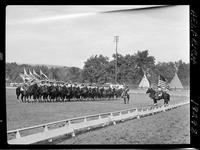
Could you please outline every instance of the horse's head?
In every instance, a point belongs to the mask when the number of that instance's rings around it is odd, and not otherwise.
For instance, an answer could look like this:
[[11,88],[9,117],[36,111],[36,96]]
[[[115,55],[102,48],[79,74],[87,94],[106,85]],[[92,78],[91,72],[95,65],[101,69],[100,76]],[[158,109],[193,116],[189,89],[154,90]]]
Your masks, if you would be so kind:
[[152,88],[148,88],[146,92],[147,93],[145,94],[150,93],[151,89]]
[[146,94],[148,93],[152,94],[150,93],[155,92],[152,88],[148,88],[148,91],[147,89]]

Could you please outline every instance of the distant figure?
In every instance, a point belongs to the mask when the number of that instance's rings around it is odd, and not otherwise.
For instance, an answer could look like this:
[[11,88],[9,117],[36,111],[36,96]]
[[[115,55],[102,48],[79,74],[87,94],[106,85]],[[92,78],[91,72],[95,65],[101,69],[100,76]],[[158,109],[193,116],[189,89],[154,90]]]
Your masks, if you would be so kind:
[[127,85],[125,85],[125,86],[122,93],[121,97],[124,99],[124,103],[127,104],[125,103],[129,103],[129,101],[130,97],[128,93],[129,89]]

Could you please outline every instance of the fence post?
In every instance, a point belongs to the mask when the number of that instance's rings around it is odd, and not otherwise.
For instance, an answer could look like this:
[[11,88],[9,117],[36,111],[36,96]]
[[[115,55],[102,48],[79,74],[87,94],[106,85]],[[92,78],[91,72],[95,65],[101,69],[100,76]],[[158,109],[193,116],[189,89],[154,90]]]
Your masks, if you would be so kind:
[[72,137],[75,137],[75,133],[73,128],[72,127],[70,119],[68,122],[68,126],[72,131],[72,135],[71,133]]
[[19,130],[17,130],[16,135],[16,139],[22,138],[21,137],[21,136],[19,132]]
[[141,111],[141,115],[145,114],[144,113],[144,111],[142,107],[140,113]]
[[44,127],[44,132],[47,132],[48,130],[48,126],[46,124]]
[[161,106],[163,107],[163,111],[165,112],[165,105]]
[[136,111],[137,119],[140,119],[140,117],[138,109],[136,107]]
[[111,113],[110,119],[113,123],[113,125],[116,125],[116,123],[113,118],[114,118],[113,113]]

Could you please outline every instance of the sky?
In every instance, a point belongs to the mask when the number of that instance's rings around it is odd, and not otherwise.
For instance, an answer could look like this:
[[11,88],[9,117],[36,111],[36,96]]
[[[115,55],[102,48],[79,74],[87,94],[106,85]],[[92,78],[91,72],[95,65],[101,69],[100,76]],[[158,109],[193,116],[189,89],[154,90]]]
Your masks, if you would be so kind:
[[82,68],[86,60],[93,55],[101,55],[109,57],[112,61],[112,54],[115,53],[115,49],[114,36],[119,36],[118,52],[123,55],[129,54],[133,55],[138,51],[149,50],[149,55],[156,57],[156,62],[165,62],[182,60],[187,63],[189,62],[189,5],[182,5],[152,9],[139,10],[107,13],[101,13],[106,11],[137,8],[146,7],[150,7],[152,6],[140,5],[127,5],[120,6],[108,5],[104,6],[90,5],[79,6],[69,5],[44,6],[32,5],[27,6],[23,5],[11,5],[6,7],[6,62],[12,62],[32,64],[41,64],[58,65],[72,67],[72,66]]

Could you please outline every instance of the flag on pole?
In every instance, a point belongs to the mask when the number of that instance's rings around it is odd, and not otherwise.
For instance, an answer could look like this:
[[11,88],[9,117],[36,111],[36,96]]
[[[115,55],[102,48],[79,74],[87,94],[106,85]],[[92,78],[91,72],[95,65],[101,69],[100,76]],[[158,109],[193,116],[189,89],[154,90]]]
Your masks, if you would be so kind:
[[164,91],[169,90],[169,86],[166,81],[166,80],[163,76],[159,75],[158,87],[159,87]]
[[[34,70],[33,71],[33,73],[29,70],[31,77],[33,77],[31,82],[34,82],[40,80],[41,77],[38,75],[38,76],[34,75]],[[39,77],[38,77],[39,76]]]
[[32,79],[27,75],[23,74],[19,74],[19,76],[24,80],[22,81],[26,82],[30,80]]
[[24,77],[24,81],[28,81],[32,79],[33,78],[29,76],[26,71],[24,67],[24,75],[23,73]]
[[40,79],[41,77],[36,73],[34,69],[33,70],[33,76],[34,74],[36,78]]
[[25,75],[20,73],[19,75],[23,80],[24,82],[25,80]]
[[35,77],[30,70],[29,68],[29,76],[33,79],[35,79]]
[[45,79],[49,79],[48,78],[41,70],[40,68],[40,75],[44,77]]
[[26,71],[24,67],[24,75],[28,76],[27,72]]
[[32,77],[33,75],[30,69],[29,68],[29,73]]

